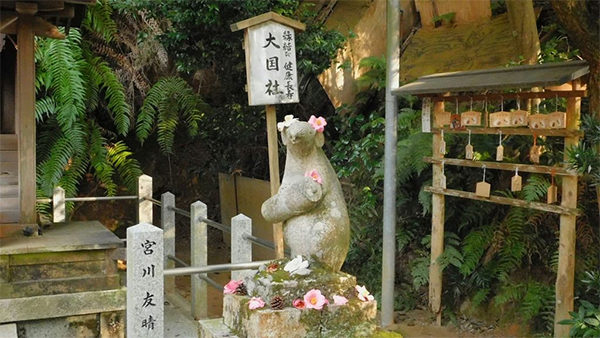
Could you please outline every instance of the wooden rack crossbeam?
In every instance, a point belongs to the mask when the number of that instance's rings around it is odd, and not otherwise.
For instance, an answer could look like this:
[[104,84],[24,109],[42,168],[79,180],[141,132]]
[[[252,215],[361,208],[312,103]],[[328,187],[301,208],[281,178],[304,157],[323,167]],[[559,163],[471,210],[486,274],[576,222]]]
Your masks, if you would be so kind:
[[577,209],[568,208],[563,206],[537,202],[531,202],[518,199],[496,196],[493,195],[488,198],[477,196],[475,193],[451,189],[445,189],[428,186],[424,188],[425,191],[444,195],[488,202],[532,209],[559,214],[577,215],[581,212]]
[[445,165],[450,165],[471,167],[480,168],[484,166],[488,169],[495,169],[513,171],[518,168],[519,172],[524,172],[546,174],[554,174],[564,176],[578,176],[578,174],[575,170],[567,169],[563,167],[526,164],[521,164],[501,162],[468,160],[452,158],[435,159],[431,157],[424,157],[424,162],[439,164],[443,161]]
[[498,100],[523,99],[542,98],[569,97],[583,97],[587,96],[587,90],[571,90],[569,91],[554,91],[532,92],[506,93],[494,93],[470,95],[456,95],[442,96],[443,95],[432,96],[431,94],[417,95],[423,97],[430,97],[434,103],[443,101],[453,103],[458,99],[459,102],[470,101],[470,100],[477,101],[483,101],[487,99],[489,101]]
[[569,137],[579,137],[583,136],[583,132],[578,130],[558,129],[541,129],[519,128],[493,128],[475,127],[466,129],[455,129],[447,127],[442,128],[433,128],[432,132],[437,134],[442,130],[446,133],[456,133],[467,134],[469,129],[472,134],[497,134],[501,131],[503,135],[529,135],[546,136]]

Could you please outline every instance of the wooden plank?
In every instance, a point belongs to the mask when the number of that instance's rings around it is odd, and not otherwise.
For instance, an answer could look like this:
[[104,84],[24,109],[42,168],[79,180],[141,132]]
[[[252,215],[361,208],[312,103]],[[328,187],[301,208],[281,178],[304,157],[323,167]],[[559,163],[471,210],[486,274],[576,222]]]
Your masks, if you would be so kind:
[[19,206],[19,201],[18,197],[3,197],[0,201],[0,211],[9,211],[18,210]]
[[[126,300],[126,289],[115,289],[117,290],[96,291],[64,294],[10,299],[0,299],[0,323],[51,318],[115,311],[125,310]],[[63,305],[68,303],[68,307]]]
[[16,162],[1,162],[0,160],[0,175],[5,176],[18,176],[18,166]]
[[459,102],[482,101],[486,100],[490,101],[494,100],[531,99],[545,99],[559,97],[587,97],[587,90],[571,90],[567,91],[553,90],[545,90],[547,91],[533,92],[494,93],[467,95],[447,95],[443,96],[439,95],[423,94],[416,95],[420,97],[430,97],[433,102],[444,101],[454,103],[457,99]]
[[0,150],[7,151],[16,151],[18,148],[18,144],[17,135],[15,134],[0,134]]
[[0,150],[0,162],[16,162],[18,157],[16,149],[14,150]]
[[[445,198],[443,194],[435,193],[432,197],[432,219],[431,242],[431,249],[429,273],[429,307],[436,316],[437,325],[441,325],[441,315],[442,277],[442,270],[438,263],[438,259],[443,254],[444,238],[445,208]],[[433,164],[433,185],[442,190],[442,177],[443,173],[441,164]],[[440,134],[433,134],[433,157],[440,160],[445,155],[441,152],[440,145],[443,140]],[[434,126],[439,127],[441,122],[435,117],[440,113],[444,111],[444,102],[436,102],[433,107],[434,115]]]
[[526,208],[559,214],[576,215],[580,213],[578,209],[566,207],[563,206],[537,202],[531,202],[518,199],[509,198],[493,195],[488,198],[477,196],[475,193],[451,189],[443,189],[436,187],[427,186],[423,190],[437,194],[441,194],[449,196],[464,198],[481,201]]
[[0,32],[4,33],[7,27],[8,27],[14,23],[18,20],[18,15],[14,12],[10,11],[8,11],[2,14],[2,18],[0,18]]
[[572,136],[583,136],[582,132],[578,130],[560,129],[531,129],[526,127],[520,128],[509,127],[495,128],[471,127],[463,129],[454,129],[447,127],[442,128],[433,128],[432,133],[438,133],[442,130],[447,133],[467,134],[470,130],[472,134],[493,134],[498,135],[501,131],[503,135],[526,135],[549,136],[563,137]]
[[14,185],[0,185],[0,197],[17,197],[18,195],[18,187],[15,183]]
[[[36,201],[36,136],[35,107],[35,78],[34,45],[33,16],[27,15],[21,15],[17,24],[17,43],[19,47],[17,53],[16,107],[17,115],[17,125],[16,132],[18,136],[19,164],[20,208],[20,223],[36,223],[36,213],[35,209]],[[16,4],[18,13],[30,13],[37,10],[37,5],[19,2]]]
[[[267,132],[269,167],[270,179],[271,195],[274,195],[278,192],[280,184],[279,168],[278,149],[276,121],[276,110],[274,105],[267,105],[266,108]],[[275,223],[273,226],[273,238],[276,248],[275,253],[277,259],[284,258],[284,252],[283,229],[282,223]]]
[[[559,321],[570,318],[569,312],[573,311],[574,295],[575,249],[576,241],[576,215],[561,215],[560,220],[559,249],[559,255],[555,291],[556,299],[554,325],[554,333],[555,337],[569,336],[569,326],[557,324]],[[577,182],[578,178],[576,177],[564,177],[562,183],[561,206],[565,208],[576,208],[578,195],[577,190],[578,183]],[[575,130],[579,129],[581,99],[573,97],[567,99],[567,118],[566,127],[570,130]],[[564,145],[564,159],[567,160],[567,149],[578,144],[580,138],[576,137],[566,137]],[[578,89],[579,81],[575,81],[573,85],[575,89]]]
[[303,23],[281,15],[274,12],[269,12],[241,21],[240,21],[230,25],[231,32],[234,32],[243,29],[269,21],[274,21],[279,23],[293,28],[299,31],[303,31],[306,29],[306,25]]
[[564,176],[578,176],[579,174],[574,170],[561,167],[526,164],[510,163],[503,162],[483,161],[469,160],[452,158],[436,159],[429,157],[424,157],[424,161],[428,163],[433,163],[437,164],[443,161],[445,165],[463,166],[470,167],[480,168],[485,165],[487,169],[495,169],[513,171],[518,168],[519,172],[525,172],[547,174],[552,174]]

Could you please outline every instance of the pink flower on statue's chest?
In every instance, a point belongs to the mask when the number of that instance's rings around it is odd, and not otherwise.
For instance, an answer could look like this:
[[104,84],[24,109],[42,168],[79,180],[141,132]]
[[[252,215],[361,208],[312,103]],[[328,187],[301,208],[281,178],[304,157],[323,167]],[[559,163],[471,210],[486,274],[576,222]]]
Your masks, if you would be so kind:
[[327,124],[326,120],[322,117],[318,117],[318,118],[313,115],[312,114],[308,121],[309,124],[318,132],[323,132],[324,130],[324,128]]
[[322,178],[316,169],[314,169],[309,172],[305,173],[305,177],[309,177],[313,179],[316,182],[320,184],[322,184]]
[[335,305],[346,305],[348,301],[348,299],[342,296],[335,295],[333,296],[334,304]]
[[305,304],[304,300],[301,299],[297,299],[293,301],[293,306],[298,309],[304,309],[306,307]]
[[324,306],[325,305],[329,303],[327,299],[322,295],[320,290],[313,289],[309,291],[304,295],[304,301],[306,308],[310,308],[318,310],[321,310]]
[[374,298],[366,288],[367,287],[363,286],[356,285],[355,288],[358,293],[357,297],[362,301],[370,301],[374,300]]
[[243,283],[242,280],[237,280],[239,281],[234,280],[230,280],[224,287],[223,292],[225,294],[234,294],[239,285]]
[[248,303],[248,306],[250,310],[252,310],[262,308],[265,306],[265,302],[259,297],[252,297]]

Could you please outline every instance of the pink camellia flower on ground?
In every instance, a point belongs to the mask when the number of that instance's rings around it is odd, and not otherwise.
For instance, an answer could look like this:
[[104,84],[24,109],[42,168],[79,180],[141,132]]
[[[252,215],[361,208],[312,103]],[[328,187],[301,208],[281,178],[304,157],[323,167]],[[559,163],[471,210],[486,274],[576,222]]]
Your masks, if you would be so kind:
[[323,132],[324,130],[324,128],[327,124],[326,120],[323,117],[319,117],[317,118],[313,115],[312,114],[308,121],[309,124],[318,132]]
[[334,304],[335,305],[343,305],[347,304],[348,300],[348,299],[342,296],[335,295],[333,296]]
[[304,301],[306,308],[310,308],[318,310],[322,309],[324,305],[328,304],[328,300],[322,295],[320,290],[314,289],[313,289],[309,291],[304,295]]
[[243,283],[243,281],[241,280],[231,280],[224,286],[223,293],[226,294],[234,294],[239,285]]
[[315,181],[320,184],[322,184],[322,179],[320,175],[316,169],[314,169],[309,172],[305,173],[305,177],[309,177],[313,179]]
[[374,300],[374,298],[366,288],[367,287],[363,286],[356,285],[355,288],[358,293],[358,298],[362,301],[367,302],[365,301],[370,301]]
[[265,302],[259,297],[252,297],[249,302],[248,305],[249,309],[252,310],[262,308],[265,306]]
[[293,301],[293,306],[298,309],[304,309],[306,307],[305,304],[304,300],[301,299],[297,299]]

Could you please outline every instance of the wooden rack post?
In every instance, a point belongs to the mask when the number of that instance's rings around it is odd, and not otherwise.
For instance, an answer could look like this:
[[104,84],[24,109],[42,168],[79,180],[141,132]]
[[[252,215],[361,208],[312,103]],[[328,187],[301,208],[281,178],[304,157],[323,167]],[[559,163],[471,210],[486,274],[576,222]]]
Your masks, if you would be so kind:
[[[445,206],[445,195],[436,193],[432,193],[432,221],[431,244],[431,250],[429,274],[429,305],[432,311],[436,316],[437,325],[441,325],[441,307],[442,285],[442,270],[437,261],[443,252],[444,240]],[[433,187],[442,189],[442,163],[436,163],[432,165],[433,169]],[[433,159],[442,159],[444,156],[440,149],[442,138],[442,134],[434,134],[432,143],[433,147]],[[433,111],[435,127],[442,127],[437,114],[444,112],[444,101],[434,102]]]
[[[569,318],[569,312],[573,310],[574,286],[576,222],[576,215],[560,214],[560,221],[559,250],[559,256],[555,291],[556,303],[555,307],[554,334],[555,337],[563,337],[569,335],[569,326],[557,324],[559,321]],[[577,208],[577,190],[578,180],[577,176],[564,176],[562,183],[562,198],[561,205],[570,208]],[[566,130],[578,130],[579,128],[581,98],[577,97],[567,97]],[[567,149],[578,144],[579,140],[578,136],[565,137],[564,144],[564,155],[566,161],[568,154]],[[573,90],[579,89],[579,81],[575,80],[573,83]]]

